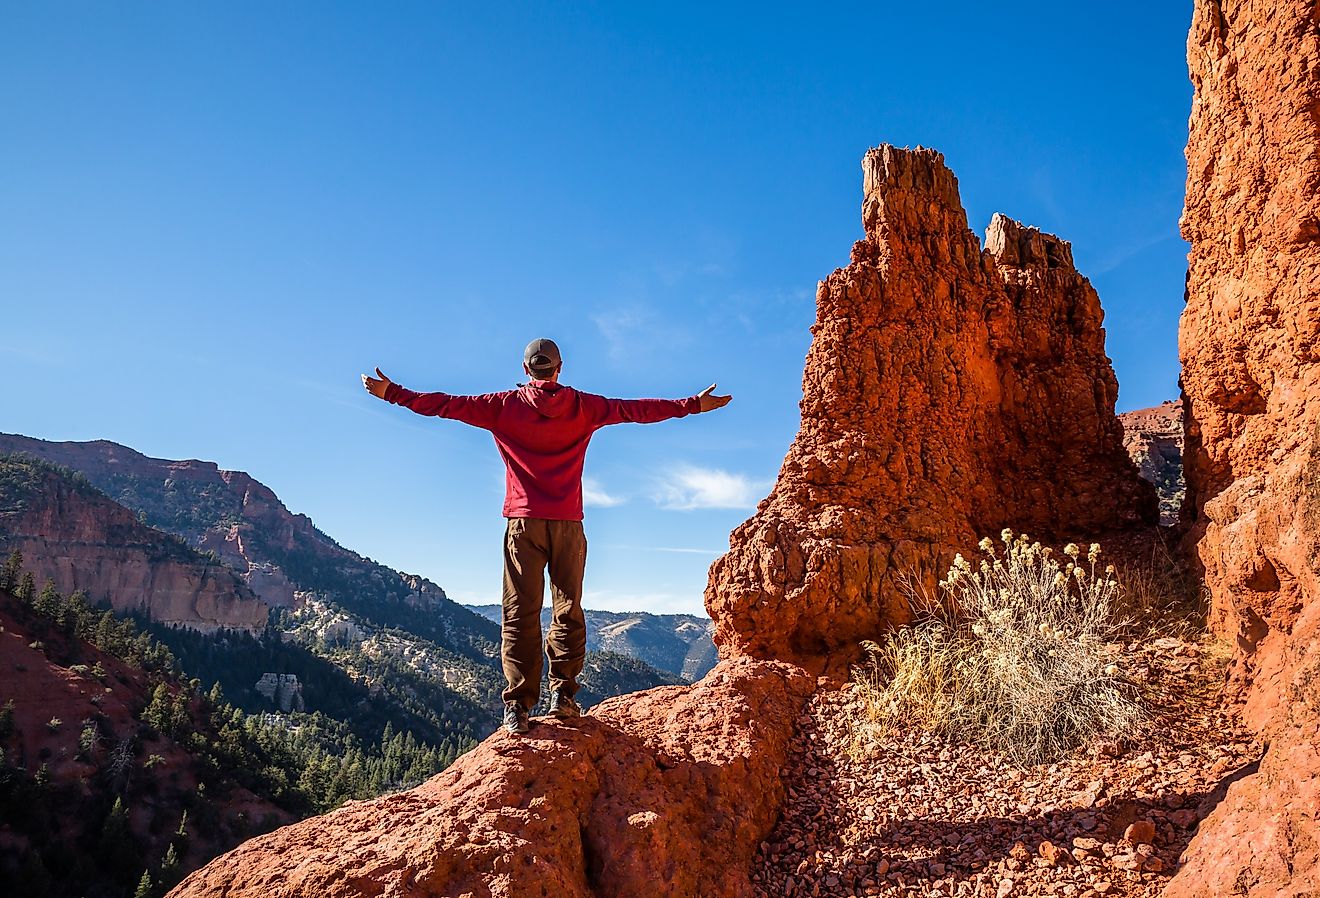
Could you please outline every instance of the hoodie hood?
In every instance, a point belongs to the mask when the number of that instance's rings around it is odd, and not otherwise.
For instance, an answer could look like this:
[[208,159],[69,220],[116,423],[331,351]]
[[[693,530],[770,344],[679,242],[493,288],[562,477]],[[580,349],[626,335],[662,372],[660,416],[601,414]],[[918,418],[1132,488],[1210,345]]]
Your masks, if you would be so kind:
[[551,418],[559,417],[572,410],[577,404],[577,394],[573,388],[551,381],[543,381],[533,380],[519,387],[518,394],[524,402],[539,413],[542,417]]

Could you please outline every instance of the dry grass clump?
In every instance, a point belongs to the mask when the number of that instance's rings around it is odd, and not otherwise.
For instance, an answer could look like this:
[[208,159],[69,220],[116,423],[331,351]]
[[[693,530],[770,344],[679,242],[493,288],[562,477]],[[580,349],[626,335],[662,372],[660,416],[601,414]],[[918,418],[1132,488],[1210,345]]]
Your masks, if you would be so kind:
[[943,610],[938,603],[926,602],[926,619],[890,634],[882,643],[867,643],[870,661],[855,672],[868,714],[862,728],[873,732],[918,725],[954,740],[973,742],[1000,751],[1018,763],[1029,764],[1057,759],[1096,736],[1129,732],[1145,715],[1138,691],[1117,663],[1116,637],[1123,624],[1113,612],[1119,589],[1113,566],[1099,567],[1100,545],[1092,544],[1084,556],[1078,546],[1068,545],[1063,559],[1055,559],[1052,550],[1005,529],[1000,549],[988,537],[979,544],[984,556],[977,567],[959,555],[940,588],[953,611]]
[[1187,572],[1162,541],[1154,541],[1145,555],[1129,558],[1117,575],[1119,590],[1116,606],[1133,636],[1144,639],[1151,639],[1169,636],[1193,642],[1201,640],[1205,635],[1208,600],[1203,586],[1188,576]]

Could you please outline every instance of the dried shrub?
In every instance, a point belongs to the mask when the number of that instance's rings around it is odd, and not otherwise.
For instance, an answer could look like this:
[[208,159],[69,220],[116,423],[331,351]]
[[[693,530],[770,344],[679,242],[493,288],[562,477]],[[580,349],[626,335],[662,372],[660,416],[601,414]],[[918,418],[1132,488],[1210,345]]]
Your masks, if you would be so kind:
[[977,567],[959,555],[940,587],[945,603],[911,593],[922,614],[916,624],[895,631],[879,643],[867,643],[869,661],[854,671],[866,711],[857,731],[861,741],[890,730],[918,725],[953,740],[973,742],[1001,752],[1018,763],[1031,764],[1057,759],[1095,737],[1128,733],[1145,717],[1138,689],[1120,669],[1117,638],[1125,623],[1113,611],[1120,591],[1113,566],[1099,567],[1100,547],[1094,543],[1086,554],[1070,543],[1063,559],[1055,559],[1052,550],[1005,529],[999,548],[988,537],[979,544],[984,556]]

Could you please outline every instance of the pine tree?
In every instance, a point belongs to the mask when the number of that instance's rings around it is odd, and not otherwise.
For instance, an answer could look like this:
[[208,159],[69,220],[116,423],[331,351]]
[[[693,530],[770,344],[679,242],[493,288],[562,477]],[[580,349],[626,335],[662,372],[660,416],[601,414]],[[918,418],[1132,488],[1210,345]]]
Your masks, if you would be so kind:
[[10,554],[0,572],[0,589],[11,591],[18,585],[22,568],[22,552],[15,548]]
[[107,609],[100,616],[97,622],[92,640],[93,644],[104,651],[110,652],[114,634],[114,614]]
[[148,870],[144,870],[142,876],[134,893],[134,898],[153,898],[154,894],[154,890],[152,880]]
[[77,589],[64,600],[64,623],[66,631],[73,634],[86,629],[90,608],[86,594],[83,590]]
[[33,604],[35,611],[61,624],[60,615],[63,598],[57,590],[53,580],[48,578]]
[[26,602],[31,601],[36,590],[35,579],[32,572],[28,571],[23,573],[18,586],[13,593],[20,599]]
[[169,689],[164,683],[159,683],[153,691],[150,701],[141,716],[142,721],[159,733],[166,734],[171,732],[173,702]]
[[167,891],[175,886],[181,877],[180,860],[174,844],[170,843],[162,860],[158,874],[163,891]]
[[101,862],[116,872],[121,881],[131,881],[132,872],[141,861],[141,856],[130,829],[127,809],[121,797],[117,797],[105,819],[101,831],[98,854]]

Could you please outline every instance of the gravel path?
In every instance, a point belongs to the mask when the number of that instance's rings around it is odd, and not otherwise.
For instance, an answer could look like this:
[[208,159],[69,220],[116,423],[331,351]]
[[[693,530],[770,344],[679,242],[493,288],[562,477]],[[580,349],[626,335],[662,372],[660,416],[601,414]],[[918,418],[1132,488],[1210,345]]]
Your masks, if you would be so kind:
[[1177,869],[1181,852],[1231,780],[1253,770],[1261,750],[1225,705],[1218,685],[1224,678],[1198,645],[1164,637],[1127,652],[1125,665],[1141,683],[1153,712],[1149,725],[1125,742],[1103,742],[1058,764],[1022,768],[974,746],[949,744],[920,733],[897,734],[859,747],[847,723],[862,707],[856,687],[817,694],[800,719],[793,756],[784,772],[790,793],[782,820],[761,848],[753,867],[753,882],[762,896],[993,896],[1156,896]]

